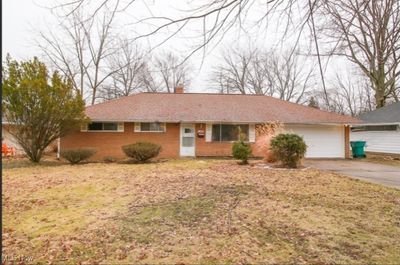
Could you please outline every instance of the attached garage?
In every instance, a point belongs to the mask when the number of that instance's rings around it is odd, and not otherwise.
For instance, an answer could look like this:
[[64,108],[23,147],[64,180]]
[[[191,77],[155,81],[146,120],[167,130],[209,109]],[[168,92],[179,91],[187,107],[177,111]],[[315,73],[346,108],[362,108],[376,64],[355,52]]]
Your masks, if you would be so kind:
[[307,149],[306,158],[345,158],[345,129],[343,125],[291,125],[285,125],[285,129],[289,132],[292,132],[297,134],[303,136],[304,139],[308,147]]

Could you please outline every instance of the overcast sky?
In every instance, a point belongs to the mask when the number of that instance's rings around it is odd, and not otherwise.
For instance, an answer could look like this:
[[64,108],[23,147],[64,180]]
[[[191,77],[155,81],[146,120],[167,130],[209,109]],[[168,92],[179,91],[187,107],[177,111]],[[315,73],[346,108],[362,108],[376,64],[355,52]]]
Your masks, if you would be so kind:
[[[3,0],[3,37],[2,35],[3,46],[2,55],[10,53],[14,59],[25,60],[35,56],[41,56],[41,51],[35,44],[35,39],[39,30],[57,28],[52,26],[56,21],[53,15],[47,7],[54,5],[54,0]],[[278,50],[284,46],[290,47],[293,39],[288,38],[283,45],[279,42],[280,36],[280,29],[273,25],[268,27],[268,31],[263,27],[256,27],[250,32],[245,32],[238,30],[230,32],[221,43],[218,44],[213,51],[208,54],[201,68],[201,52],[190,58],[195,67],[193,74],[194,78],[190,88],[191,92],[207,91],[211,88],[210,79],[211,68],[218,63],[220,54],[223,48],[239,44],[240,45],[268,48],[273,48]],[[133,24],[140,18],[152,15],[174,16],[183,13],[177,10],[187,8],[188,1],[184,0],[179,0],[159,1],[155,0],[153,1],[147,1],[145,6],[144,1],[136,1],[134,6],[124,15],[118,16],[118,22],[120,32],[125,35],[134,37],[139,32],[144,32],[149,29],[144,25]],[[194,38],[201,27],[201,24],[194,24],[184,33],[178,35],[165,45],[160,48],[164,50],[171,50],[176,52],[182,56],[188,54],[192,47],[197,43],[198,39]],[[164,39],[165,35],[160,34],[147,41],[147,45],[152,45]],[[249,17],[256,16],[262,14],[263,10],[254,9],[254,13],[249,15]]]

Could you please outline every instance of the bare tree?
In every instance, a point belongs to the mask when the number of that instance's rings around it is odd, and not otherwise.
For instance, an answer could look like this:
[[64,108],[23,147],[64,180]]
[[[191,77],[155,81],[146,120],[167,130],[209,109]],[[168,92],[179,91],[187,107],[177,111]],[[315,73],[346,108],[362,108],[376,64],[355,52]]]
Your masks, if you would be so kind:
[[375,103],[377,108],[384,106],[388,98],[393,97],[398,101],[399,87],[396,83],[400,74],[400,2],[396,0],[322,0],[320,10],[321,17],[328,19],[323,22],[322,31],[336,42],[331,54],[344,56],[356,65],[370,79],[375,95]]
[[[248,93],[249,79],[251,75],[252,68],[255,55],[258,51],[254,50],[247,51],[243,49],[226,49],[223,53],[222,63],[215,68],[214,73],[214,79],[220,86],[220,92],[225,93],[239,93],[244,94]],[[254,80],[255,81],[253,85],[257,85],[257,89],[258,88],[265,84],[259,84],[258,80]],[[255,71],[259,71],[263,68],[258,67]],[[255,74],[253,75],[254,79],[255,79]],[[259,66],[258,64],[253,66]]]
[[[289,24],[293,27],[299,26],[302,32],[306,23],[309,18],[309,13],[300,16],[302,20],[300,25],[293,20],[293,14],[297,9],[305,9],[296,4],[301,0],[267,0],[263,1],[251,0],[211,0],[207,1],[190,1],[190,7],[184,11],[181,9],[181,16],[178,17],[156,16],[151,12],[151,16],[140,19],[132,25],[145,24],[150,27],[148,33],[139,34],[135,39],[150,37],[158,33],[166,33],[165,37],[153,46],[157,47],[167,42],[179,33],[186,29],[192,24],[201,23],[203,28],[198,36],[200,41],[187,55],[184,59],[185,60],[195,53],[202,50],[204,56],[206,47],[220,42],[227,32],[234,30],[245,30],[245,21],[250,20],[248,15],[253,10],[262,9],[266,12],[256,12],[258,16],[250,18],[253,22],[250,27],[268,25],[268,20],[275,12],[277,14],[276,18],[279,24],[281,20],[286,27],[284,31],[284,36],[288,35]],[[56,5],[55,8],[68,7],[74,10],[90,1],[88,0],[68,0],[61,5]],[[98,4],[92,15],[96,15],[99,9],[106,4],[116,0],[102,0]],[[132,5],[137,1],[128,1],[124,9]],[[317,0],[312,0],[313,3]]]
[[344,76],[337,74],[330,84],[331,89],[328,89],[327,93],[329,104],[327,104],[325,95],[322,95],[322,91],[317,91],[313,96],[313,97],[323,109],[347,115],[356,116],[362,113],[375,109],[375,102],[373,98],[373,91],[369,80],[361,74],[352,74]]
[[141,73],[141,81],[145,90],[148,92],[160,92],[163,90],[162,87],[162,81],[155,77],[159,76],[154,72],[152,71],[150,59],[149,61],[144,62]]
[[106,71],[106,59],[117,51],[112,42],[113,38],[111,30],[114,19],[116,15],[119,2],[110,7],[106,4],[102,6],[102,10],[95,15],[97,16],[85,15],[85,9],[83,4],[72,11],[63,9],[57,15],[59,22],[57,34],[53,33],[54,29],[47,32],[40,32],[40,40],[38,40],[38,45],[52,63],[56,69],[62,72],[72,80],[73,80],[75,89],[80,91],[82,95],[89,99],[90,104],[94,104],[98,96],[99,89],[109,78],[113,74],[120,69],[110,69]]
[[217,66],[214,72],[214,76],[213,81],[217,83],[220,87],[220,92],[225,93],[260,94],[273,96],[283,100],[292,101],[301,103],[306,92],[307,93],[311,86],[312,69],[307,69],[304,64],[299,64],[299,57],[297,53],[284,52],[282,56],[273,51],[266,52],[255,49],[251,50],[239,49],[230,49],[225,52],[221,65]]
[[182,84],[186,87],[190,87],[191,75],[192,67],[188,60],[182,63],[182,58],[171,52],[163,52],[151,59],[151,64],[147,64],[147,69],[144,74],[143,78],[147,88],[150,91],[165,91],[169,93],[175,93],[175,88],[178,84]]
[[272,85],[274,78],[269,68],[269,54],[262,54],[256,53],[251,61],[250,68],[251,69],[248,73],[248,89],[250,93],[255,94],[263,94],[273,96],[275,91],[274,92],[275,87]]
[[[295,43],[293,53],[299,42],[300,38],[308,28],[311,37],[310,39],[315,46],[321,80],[326,103],[329,104],[320,50],[321,41],[317,35],[325,31],[334,44],[334,50],[328,55],[343,55],[358,66],[370,80],[375,93],[375,100],[377,107],[383,106],[389,97],[399,101],[399,88],[397,84],[399,77],[399,43],[400,29],[399,0],[268,0],[259,2],[255,0],[209,0],[211,1],[191,2],[191,7],[179,17],[152,16],[140,20],[136,23],[146,23],[151,26],[147,33],[141,34],[137,38],[149,37],[162,32],[167,36],[157,46],[163,44],[192,24],[200,22],[203,26],[199,37],[200,43],[193,48],[186,58],[190,57],[193,53],[203,50],[203,57],[207,46],[217,45],[230,30],[235,29],[246,31],[249,27],[267,25],[272,16],[284,29],[283,37],[292,35],[289,30],[296,30]],[[76,7],[89,0],[72,0],[65,4]],[[226,85],[230,84],[220,76],[220,83]],[[322,21],[321,32],[317,30],[317,24]],[[250,11],[262,8],[263,12],[252,12],[249,17]],[[102,0],[101,6],[112,0]],[[244,23],[250,21],[256,23]]]
[[266,71],[273,95],[283,100],[292,101],[298,103],[302,103],[305,95],[311,87],[311,78],[313,75],[313,68],[307,69],[305,62],[299,64],[299,57],[297,53],[284,52],[280,55],[276,55],[275,53],[269,53],[266,58],[267,62]]
[[119,50],[107,58],[107,63],[111,73],[111,83],[102,86],[101,93],[101,97],[107,100],[124,96],[128,96],[135,93],[142,91],[145,87],[143,76],[145,70],[146,54],[139,45],[133,44],[124,38],[119,41]]

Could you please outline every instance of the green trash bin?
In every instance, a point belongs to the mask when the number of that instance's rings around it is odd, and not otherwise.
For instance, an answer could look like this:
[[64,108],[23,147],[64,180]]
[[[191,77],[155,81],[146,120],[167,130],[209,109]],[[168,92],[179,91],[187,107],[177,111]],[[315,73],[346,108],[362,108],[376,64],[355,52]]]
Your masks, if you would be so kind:
[[366,141],[351,141],[350,143],[352,150],[353,158],[365,158],[366,156],[364,150],[364,146],[365,148]]

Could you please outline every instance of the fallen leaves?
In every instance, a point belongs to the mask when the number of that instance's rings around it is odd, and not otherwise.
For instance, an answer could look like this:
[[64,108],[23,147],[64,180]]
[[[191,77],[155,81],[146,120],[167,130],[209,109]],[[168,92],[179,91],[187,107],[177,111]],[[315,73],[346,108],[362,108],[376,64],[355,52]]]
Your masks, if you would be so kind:
[[3,217],[3,253],[32,253],[35,262],[54,263],[67,260],[77,264],[126,263],[180,263],[184,264],[203,263],[350,263],[354,262],[375,263],[400,260],[395,248],[400,246],[399,207],[400,191],[351,180],[340,176],[311,169],[286,171],[236,165],[233,161],[195,160],[177,161],[141,165],[119,164],[88,164],[77,167],[66,166],[5,169],[3,207],[7,213]]

